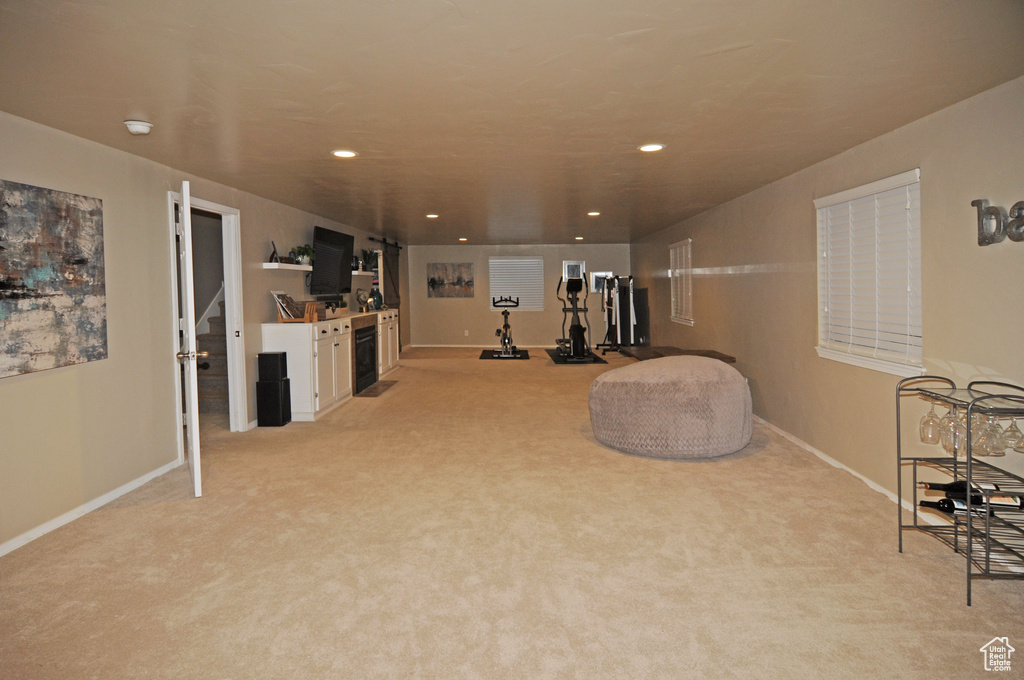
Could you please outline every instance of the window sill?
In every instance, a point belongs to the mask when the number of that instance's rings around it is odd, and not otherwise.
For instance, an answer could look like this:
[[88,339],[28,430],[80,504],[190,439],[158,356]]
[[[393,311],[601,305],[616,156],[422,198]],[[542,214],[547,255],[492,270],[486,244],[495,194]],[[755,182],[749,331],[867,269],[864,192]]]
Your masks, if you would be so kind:
[[818,357],[903,377],[912,377],[924,375],[923,367],[896,363],[873,358],[850,354],[820,347],[815,347]]
[[669,319],[673,322],[689,326],[694,326],[694,319],[687,319],[672,317]]

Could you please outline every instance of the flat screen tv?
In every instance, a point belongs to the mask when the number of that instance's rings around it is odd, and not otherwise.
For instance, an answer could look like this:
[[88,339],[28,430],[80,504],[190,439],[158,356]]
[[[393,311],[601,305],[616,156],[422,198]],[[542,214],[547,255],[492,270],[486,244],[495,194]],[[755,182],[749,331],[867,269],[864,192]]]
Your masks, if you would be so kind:
[[317,226],[315,226],[313,241],[314,254],[310,284],[310,294],[319,297],[337,297],[351,292],[352,264],[354,245],[354,238],[350,235]]

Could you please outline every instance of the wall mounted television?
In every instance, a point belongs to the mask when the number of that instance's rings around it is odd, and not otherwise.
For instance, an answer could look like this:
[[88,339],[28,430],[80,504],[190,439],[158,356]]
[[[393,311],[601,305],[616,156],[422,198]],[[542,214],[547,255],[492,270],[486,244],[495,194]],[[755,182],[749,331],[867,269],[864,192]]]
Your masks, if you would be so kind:
[[313,240],[314,256],[310,281],[310,295],[318,297],[337,297],[351,292],[352,270],[352,260],[354,248],[354,236],[321,227],[315,225]]

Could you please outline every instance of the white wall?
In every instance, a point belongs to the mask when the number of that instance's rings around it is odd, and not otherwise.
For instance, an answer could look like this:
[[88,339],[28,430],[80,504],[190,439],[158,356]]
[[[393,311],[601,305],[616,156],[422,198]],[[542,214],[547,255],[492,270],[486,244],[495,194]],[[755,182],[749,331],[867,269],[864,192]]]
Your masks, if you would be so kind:
[[[924,363],[928,372],[949,376],[961,384],[979,377],[995,377],[1024,385],[1024,243],[1005,242],[984,248],[977,245],[974,199],[983,198],[1006,208],[1024,199],[1024,168],[1019,151],[1024,145],[1024,79],[1018,79],[927,117],[633,244],[634,274],[651,289],[652,342],[692,348],[712,348],[737,356],[737,367],[750,381],[756,414],[889,489],[895,489],[895,387],[898,377],[819,358],[814,351],[817,337],[816,220],[813,199],[919,167],[921,171]],[[668,245],[687,237],[693,237],[695,327],[669,322]],[[1024,456],[1015,453],[1004,460],[1007,467],[1024,474]]]
[[0,179],[99,198],[103,201],[108,354],[107,360],[0,379],[0,547],[12,541],[176,460],[176,406],[175,311],[172,307],[172,257],[168,221],[168,191],[180,191],[182,180],[192,180],[192,196],[240,210],[248,418],[255,420],[256,356],[260,350],[260,324],[276,318],[269,289],[284,289],[299,298],[307,297],[302,273],[261,269],[273,241],[287,247],[311,241],[313,224],[353,233],[357,248],[370,247],[367,234],[312,215],[0,112]]
[[[500,347],[495,332],[502,324],[501,312],[490,310],[488,257],[507,256],[543,255],[545,265],[545,306],[543,311],[511,310],[510,321],[514,342],[521,347],[555,347],[555,340],[562,335],[562,306],[555,296],[563,260],[585,260],[587,271],[612,271],[618,274],[629,274],[629,247],[625,245],[574,245],[494,246],[413,246],[408,248],[408,296],[407,315],[411,345]],[[430,298],[427,293],[427,263],[458,263],[469,262],[474,264],[475,292],[474,298]],[[593,345],[603,340],[605,325],[600,309],[600,295],[591,294],[588,303]]]

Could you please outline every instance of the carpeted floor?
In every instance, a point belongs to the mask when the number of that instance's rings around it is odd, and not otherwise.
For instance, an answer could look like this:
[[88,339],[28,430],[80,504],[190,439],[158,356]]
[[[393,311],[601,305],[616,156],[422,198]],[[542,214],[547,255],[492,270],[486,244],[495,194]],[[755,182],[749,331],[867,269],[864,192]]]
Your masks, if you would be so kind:
[[1022,657],[1011,659],[1017,677],[1024,671],[1024,583],[976,581],[973,608],[964,606],[964,562],[928,536],[909,536],[903,556],[896,551],[896,511],[893,502],[759,425],[745,451],[714,461],[662,461],[622,455],[595,443],[587,414],[587,390],[595,375],[633,360],[608,354],[611,363],[566,369],[546,361],[479,361],[476,350],[409,350],[403,354],[395,385],[375,399],[354,399],[318,421],[232,434],[216,419],[203,420],[204,498],[189,499],[187,470],[179,469],[0,559],[0,678],[289,678],[637,679],[642,678],[986,678],[980,648],[995,636],[1006,636]]

